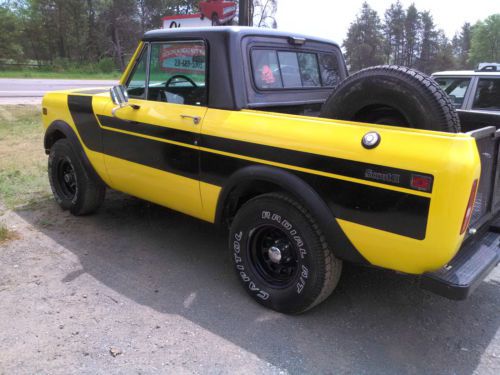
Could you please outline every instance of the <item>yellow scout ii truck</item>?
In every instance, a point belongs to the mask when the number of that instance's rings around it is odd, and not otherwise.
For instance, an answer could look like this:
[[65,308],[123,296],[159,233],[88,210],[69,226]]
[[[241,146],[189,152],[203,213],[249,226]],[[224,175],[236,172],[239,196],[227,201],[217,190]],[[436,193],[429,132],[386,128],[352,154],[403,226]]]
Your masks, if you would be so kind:
[[500,177],[498,165],[499,133],[492,127],[460,134],[458,118],[448,97],[433,80],[413,70],[392,66],[370,68],[349,77],[339,47],[330,41],[269,30],[222,27],[207,29],[156,30],[145,34],[118,86],[111,89],[74,90],[48,93],[43,100],[43,117],[49,177],[54,196],[60,206],[76,215],[92,213],[102,204],[106,186],[230,229],[229,246],[235,272],[245,290],[260,304],[285,313],[301,313],[326,299],[338,283],[343,261],[380,267],[420,276],[422,287],[451,298],[465,299],[499,261],[499,239]]

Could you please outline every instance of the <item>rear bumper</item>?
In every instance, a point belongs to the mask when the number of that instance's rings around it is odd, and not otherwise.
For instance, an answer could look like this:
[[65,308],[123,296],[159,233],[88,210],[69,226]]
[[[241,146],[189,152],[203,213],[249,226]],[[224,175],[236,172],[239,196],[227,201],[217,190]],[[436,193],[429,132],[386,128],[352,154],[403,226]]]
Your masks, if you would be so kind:
[[480,234],[478,233],[467,240],[453,259],[441,269],[431,273],[426,273],[422,275],[420,282],[421,288],[431,291],[439,295],[455,300],[465,300],[493,269],[500,261],[500,219],[497,219],[487,230]]

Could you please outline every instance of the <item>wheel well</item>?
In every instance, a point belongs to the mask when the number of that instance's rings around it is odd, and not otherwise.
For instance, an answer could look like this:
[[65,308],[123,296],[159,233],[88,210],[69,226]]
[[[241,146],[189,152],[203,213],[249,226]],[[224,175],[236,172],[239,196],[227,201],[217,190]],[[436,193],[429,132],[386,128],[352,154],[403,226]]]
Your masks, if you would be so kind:
[[403,113],[398,109],[394,107],[382,104],[371,104],[359,110],[354,116],[353,121],[362,122],[373,123],[397,126],[408,126],[408,122],[405,117]]
[[220,224],[225,227],[229,227],[234,217],[238,211],[246,202],[255,197],[262,194],[274,192],[283,192],[290,194],[280,186],[272,182],[261,180],[255,180],[245,184],[236,186],[230,191],[225,200],[221,218],[220,219]]
[[61,139],[66,138],[66,135],[60,130],[56,129],[45,136],[44,143],[45,152],[48,154],[49,153],[51,148],[55,143],[56,142]]

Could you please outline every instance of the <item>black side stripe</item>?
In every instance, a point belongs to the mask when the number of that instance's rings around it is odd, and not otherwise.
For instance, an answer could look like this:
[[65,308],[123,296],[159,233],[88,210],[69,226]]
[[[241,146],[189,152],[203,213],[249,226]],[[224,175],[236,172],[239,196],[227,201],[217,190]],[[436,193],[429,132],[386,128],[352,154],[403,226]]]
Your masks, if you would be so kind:
[[[150,139],[106,129],[100,127],[92,111],[92,96],[68,96],[68,105],[79,134],[87,148],[125,160],[219,186],[223,186],[229,177],[236,171],[246,166],[259,164],[251,161]],[[337,218],[417,239],[425,238],[430,199],[425,197],[312,174],[293,171],[289,171],[302,178],[322,194]],[[190,138],[193,133],[168,128],[161,138],[192,144],[194,138]],[[113,122],[99,117],[104,125],[118,129],[127,130],[129,126],[140,127],[125,121]],[[212,137],[203,137],[205,141],[215,139],[224,151],[245,154],[243,149],[239,150],[219,144],[222,138]],[[145,134],[154,135],[160,127],[140,124]],[[256,148],[252,156],[258,155],[265,156],[259,158],[270,159],[269,149],[260,153],[257,145],[249,144]],[[242,148],[248,146],[248,142],[242,142]],[[298,158],[296,152],[292,150],[293,158]],[[232,145],[232,140],[225,141]],[[285,164],[292,164],[289,159]]]
[[[425,238],[430,202],[430,198],[415,195],[371,186],[353,182],[300,172],[291,171],[305,181],[319,192],[327,202],[336,218],[357,223],[378,229],[421,240]],[[200,159],[200,179],[205,182],[219,186],[224,186],[225,182],[233,173],[240,169],[257,163],[250,161],[208,152],[202,152]]]
[[92,96],[82,96],[68,95],[68,105],[70,112],[79,134],[87,148],[97,152],[102,152],[102,134],[101,129],[94,114],[92,106]]
[[[388,185],[402,187],[415,190],[411,185],[412,175],[416,174],[427,177],[433,182],[433,176],[425,173],[400,169],[378,165],[309,153],[231,139],[194,133],[186,131],[149,124],[126,121],[107,116],[98,116],[101,123],[105,126],[174,141],[181,142],[193,145],[199,136],[199,146],[211,149],[264,160],[340,175],[363,180],[382,183]],[[397,178],[388,178],[382,181],[370,178],[375,175],[397,176]]]
[[198,138],[198,134],[196,133],[176,129],[138,122],[122,120],[117,118],[102,115],[98,115],[98,119],[103,126],[120,130],[123,130],[139,134],[151,136],[164,139],[193,145]]
[[193,179],[199,179],[199,159],[200,155],[197,149],[162,142],[119,132],[103,129],[103,153],[112,156],[132,162]]
[[[200,146],[212,149],[246,156],[300,167],[318,171],[340,175],[395,186],[414,189],[411,185],[412,174],[417,174],[428,177],[432,180],[433,176],[428,174],[361,162],[303,152],[241,141],[211,136],[202,135]],[[373,174],[368,171],[374,171],[380,174],[386,175],[399,176],[399,182],[395,182],[388,179],[383,181],[367,178]]]

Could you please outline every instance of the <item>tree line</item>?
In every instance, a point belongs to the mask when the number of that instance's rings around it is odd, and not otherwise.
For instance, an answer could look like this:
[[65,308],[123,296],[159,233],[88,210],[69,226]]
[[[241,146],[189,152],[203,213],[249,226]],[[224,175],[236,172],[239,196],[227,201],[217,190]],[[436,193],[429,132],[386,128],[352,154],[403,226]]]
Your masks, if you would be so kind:
[[40,64],[58,65],[71,64],[102,63],[104,70],[117,68],[123,69],[126,63],[127,55],[131,55],[142,33],[149,29],[161,27],[161,17],[168,15],[192,12],[197,7],[198,0],[11,0],[0,3],[0,58],[8,58],[18,61],[34,61]]
[[[91,65],[102,71],[111,71],[117,68],[123,70],[138,41],[145,31],[160,28],[162,24],[162,17],[171,15],[197,13],[199,0],[0,0],[0,61],[23,62],[33,62],[37,64],[72,69]],[[277,0],[253,0],[251,11],[256,23],[261,26],[275,26],[274,18]]]
[[467,22],[463,24],[460,31],[455,34],[451,40],[445,34],[434,22],[432,15],[429,11],[419,11],[413,3],[406,10],[398,0],[385,11],[383,19],[365,1],[355,20],[351,23],[346,38],[343,43],[347,62],[351,71],[356,71],[369,66],[384,64],[391,64],[402,65],[415,68],[426,73],[430,73],[441,70],[460,69],[470,69],[480,62],[500,62],[500,14],[495,14],[473,25]]

